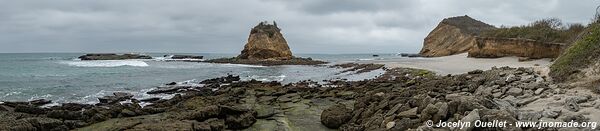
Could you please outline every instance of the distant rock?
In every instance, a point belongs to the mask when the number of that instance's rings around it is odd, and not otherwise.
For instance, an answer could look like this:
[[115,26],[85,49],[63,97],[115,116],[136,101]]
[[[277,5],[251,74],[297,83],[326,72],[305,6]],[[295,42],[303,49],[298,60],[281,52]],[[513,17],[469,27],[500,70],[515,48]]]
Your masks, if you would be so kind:
[[484,31],[496,29],[495,27],[477,20],[465,15],[456,17],[447,18],[441,21],[435,29],[431,31],[424,41],[423,47],[419,54],[425,57],[433,57],[446,56],[456,54],[464,53],[470,50],[475,43],[475,36],[477,36]]
[[245,59],[259,60],[266,59],[271,59],[284,60],[293,58],[290,48],[288,46],[287,42],[283,36],[280,32],[281,29],[277,27],[277,23],[269,24],[266,22],[261,22],[251,30],[248,40],[248,42],[245,46],[238,58]]
[[147,55],[135,54],[123,54],[105,53],[97,53],[93,54],[86,54],[79,57],[81,60],[116,60],[133,59],[152,59],[152,57]]
[[400,53],[400,56],[403,57],[421,57],[421,55],[419,54],[405,53]]
[[175,55],[171,56],[171,59],[203,59],[203,56],[189,55]]

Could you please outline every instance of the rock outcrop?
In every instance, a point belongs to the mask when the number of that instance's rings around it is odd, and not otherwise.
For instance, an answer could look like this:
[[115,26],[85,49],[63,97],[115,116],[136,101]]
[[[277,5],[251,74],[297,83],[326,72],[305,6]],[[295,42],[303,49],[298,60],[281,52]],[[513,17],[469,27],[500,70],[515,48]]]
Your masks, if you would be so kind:
[[152,59],[152,57],[147,55],[135,54],[123,54],[105,53],[100,53],[96,54],[86,54],[79,57],[81,60],[116,60],[133,59]]
[[434,30],[430,32],[428,36],[424,40],[423,48],[420,52],[420,55],[426,57],[435,57],[444,56],[463,53],[469,51],[476,41],[476,37],[482,32],[489,30],[495,29],[495,27],[474,19],[466,15],[462,16],[447,18],[442,20]]
[[240,64],[261,65],[265,66],[286,65],[316,65],[328,63],[322,61],[314,60],[311,58],[302,58],[293,56],[291,51],[285,39],[281,33],[279,28],[274,21],[273,24],[269,24],[266,22],[261,22],[251,30],[248,40],[248,42],[245,46],[240,55],[236,57],[228,58],[221,58],[208,60],[202,62],[215,63],[225,63]]
[[261,22],[251,30],[248,40],[248,42],[245,46],[238,58],[245,59],[261,60],[264,59],[271,59],[284,60],[293,58],[290,48],[288,46],[287,42],[281,33],[275,22],[273,24],[269,24],[266,22]]
[[526,39],[510,38],[499,38],[481,37],[477,37],[475,45],[468,51],[468,57],[485,58],[497,58],[501,57],[510,56],[525,57],[533,59],[546,58],[554,58],[558,57],[564,48],[565,44],[559,43],[549,43]]

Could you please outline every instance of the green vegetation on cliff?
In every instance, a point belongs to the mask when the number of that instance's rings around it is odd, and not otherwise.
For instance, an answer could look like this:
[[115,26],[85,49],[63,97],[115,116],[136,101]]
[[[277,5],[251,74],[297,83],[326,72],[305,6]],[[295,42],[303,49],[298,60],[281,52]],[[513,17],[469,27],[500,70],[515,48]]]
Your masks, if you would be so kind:
[[570,47],[564,51],[564,53],[555,60],[554,64],[550,67],[551,71],[550,74],[555,80],[560,81],[572,80],[576,74],[578,74],[583,69],[587,68],[591,63],[600,59],[600,23],[595,23],[587,27],[577,40]]
[[502,27],[498,29],[489,31],[483,32],[481,36],[486,37],[511,38],[520,38],[536,40],[544,42],[565,43],[571,43],[577,36],[577,35],[586,27],[580,24],[571,24],[566,26],[562,24],[561,20],[554,18],[546,19],[539,20],[527,25],[511,27]]

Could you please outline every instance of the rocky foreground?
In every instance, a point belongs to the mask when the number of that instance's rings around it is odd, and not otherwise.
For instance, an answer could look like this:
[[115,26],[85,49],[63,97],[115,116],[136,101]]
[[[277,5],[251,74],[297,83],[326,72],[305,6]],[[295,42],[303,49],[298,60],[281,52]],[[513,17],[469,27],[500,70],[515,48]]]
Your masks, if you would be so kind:
[[[277,82],[241,81],[236,75],[206,80],[202,82],[203,86],[179,86],[174,82],[148,93],[177,93],[174,97],[168,100],[156,98],[141,100],[132,99],[132,95],[124,93],[116,93],[112,96],[99,98],[101,103],[93,105],[69,103],[51,107],[40,107],[50,101],[41,100],[26,102],[3,102],[0,106],[0,129],[5,130],[345,130],[352,131],[375,130],[408,130],[412,129],[433,130],[453,130],[449,128],[440,128],[428,127],[423,124],[429,120],[451,122],[457,121],[470,122],[478,120],[491,122],[495,120],[511,122],[520,121],[596,121],[599,107],[597,95],[576,90],[560,84],[554,84],[528,68],[514,68],[502,67],[485,71],[477,70],[459,75],[438,76],[429,71],[403,68],[386,69],[386,73],[374,79],[353,82],[343,81],[330,81],[325,84],[319,84],[313,81],[306,81],[283,85]],[[340,65],[339,67],[355,71],[377,67],[377,65],[363,66],[354,70],[358,65]],[[531,128],[521,128],[510,126],[506,128],[475,128],[475,130],[483,129],[496,130],[535,130]],[[141,107],[142,102],[151,104]]]

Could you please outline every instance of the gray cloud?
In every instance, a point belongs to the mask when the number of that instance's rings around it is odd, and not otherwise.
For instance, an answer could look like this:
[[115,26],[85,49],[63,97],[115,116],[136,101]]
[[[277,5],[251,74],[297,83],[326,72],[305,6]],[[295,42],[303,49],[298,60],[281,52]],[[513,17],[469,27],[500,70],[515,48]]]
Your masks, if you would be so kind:
[[0,52],[196,52],[219,53],[238,53],[245,43],[251,27],[263,20],[277,21],[293,51],[297,53],[361,53],[384,52],[415,52],[420,49],[424,37],[443,18],[465,14],[494,25],[515,25],[526,24],[534,20],[551,17],[563,19],[567,23],[587,23],[595,11],[595,6],[600,3],[590,0],[573,1],[559,0],[531,0],[527,1],[517,0],[498,1],[486,0],[446,0],[442,1],[420,0],[385,0],[375,1],[353,0],[340,1],[332,0],[242,0],[220,0],[216,1],[182,0],[167,1],[161,0],[114,0],[92,1],[66,0],[38,1],[32,0],[20,0],[16,1],[3,1],[0,8]]

